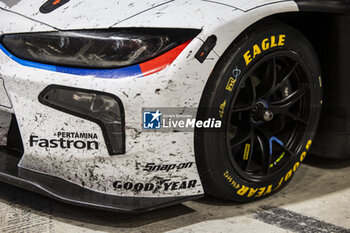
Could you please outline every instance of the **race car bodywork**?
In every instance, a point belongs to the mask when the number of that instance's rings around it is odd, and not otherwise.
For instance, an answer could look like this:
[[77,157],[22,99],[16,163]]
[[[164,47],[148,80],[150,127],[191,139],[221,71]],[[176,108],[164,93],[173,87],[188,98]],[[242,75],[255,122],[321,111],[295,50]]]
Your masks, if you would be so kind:
[[[148,61],[126,67],[105,70],[81,68],[27,61],[16,56],[0,43],[0,110],[12,115],[12,121],[6,149],[1,150],[0,180],[70,203],[104,209],[129,212],[149,210],[184,201],[199,198],[205,194],[197,168],[194,145],[194,130],[190,132],[142,132],[142,111],[143,107],[198,108],[208,78],[221,57],[232,43],[245,29],[264,18],[277,14],[300,11],[296,1],[255,0],[247,1],[229,0],[208,1],[204,0],[182,1],[155,0],[149,1],[94,1],[90,0],[52,1],[14,1],[0,0],[0,35],[41,32],[51,32],[81,30],[125,29],[137,31],[139,29],[184,29],[199,30],[194,37],[161,55]],[[114,150],[107,131],[99,120],[73,111],[66,111],[46,100],[50,94],[50,90],[73,92],[97,95],[114,100],[120,118],[119,146]],[[330,5],[333,1],[307,6],[308,1],[302,1],[301,8],[310,11],[338,11]],[[216,40],[211,49],[205,50],[205,58],[200,62],[195,56],[211,35],[215,35]]]

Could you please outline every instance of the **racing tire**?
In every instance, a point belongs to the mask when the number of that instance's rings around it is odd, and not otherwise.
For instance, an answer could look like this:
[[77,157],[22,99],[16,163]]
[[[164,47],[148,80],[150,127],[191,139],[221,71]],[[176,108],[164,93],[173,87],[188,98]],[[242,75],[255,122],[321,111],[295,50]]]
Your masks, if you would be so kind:
[[318,124],[322,102],[322,86],[320,65],[316,54],[310,42],[297,30],[281,22],[269,20],[258,23],[250,27],[235,40],[220,59],[209,79],[203,92],[197,116],[198,120],[215,119],[221,120],[221,127],[214,129],[207,129],[197,128],[195,132],[195,152],[198,169],[206,194],[220,199],[247,202],[269,196],[280,190],[288,184],[304,159],[311,145]]

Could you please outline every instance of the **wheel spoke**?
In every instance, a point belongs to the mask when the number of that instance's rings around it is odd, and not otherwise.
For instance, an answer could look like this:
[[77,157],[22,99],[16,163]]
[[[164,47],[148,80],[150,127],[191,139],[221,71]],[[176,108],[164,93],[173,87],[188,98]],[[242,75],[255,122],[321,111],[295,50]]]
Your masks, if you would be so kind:
[[308,121],[307,119],[304,119],[296,114],[291,112],[290,111],[288,105],[287,107],[283,106],[270,105],[269,109],[275,114],[273,115],[283,115],[293,120],[303,124],[305,125],[309,122]]
[[282,112],[280,113],[292,119],[293,120],[303,124],[305,125],[309,122],[305,119],[304,119],[293,113],[289,112],[285,111],[287,112]]
[[[277,68],[276,59],[275,56],[272,60],[273,66],[273,75],[272,73],[273,77],[273,81],[271,86],[273,87],[276,86],[277,80]],[[271,89],[270,90],[271,92]]]
[[294,153],[295,152],[293,152],[288,148],[287,147],[284,143],[282,146],[283,151],[292,156]]
[[250,113],[251,106],[250,108],[246,107],[242,107],[241,109],[233,110],[231,112],[230,116],[231,122],[234,126],[241,125],[245,126],[249,126],[249,120],[247,119]]
[[268,61],[268,64],[266,68],[263,81],[259,86],[260,92],[259,90],[260,95],[259,96],[260,98],[264,98],[270,95],[274,92],[274,87],[276,86],[277,78],[277,69],[276,58],[274,57]]
[[252,137],[251,130],[246,130],[242,129],[244,130],[238,130],[240,131],[236,134],[234,138],[230,140],[230,146],[231,150],[247,141]]
[[253,79],[254,78],[250,77],[250,84],[252,91],[252,95],[253,105],[255,102],[257,94],[255,85],[253,81]]
[[241,112],[248,111],[252,109],[252,106],[250,105],[248,106],[238,106],[233,109],[232,112],[237,113],[237,112]]
[[278,89],[279,88],[283,85],[281,84],[284,84],[287,80],[288,82],[288,80],[295,71],[297,66],[298,66],[298,63],[295,63],[290,70],[285,76],[282,80],[283,81],[281,81],[276,85]]
[[[247,171],[248,169],[253,156],[255,144],[255,135],[253,134],[253,130],[252,130],[250,135],[251,135],[250,141],[250,145],[249,149],[248,158],[246,159],[246,163],[243,169],[243,171]],[[245,153],[247,152],[245,147],[245,149],[244,153]],[[245,154],[244,155],[245,158]]]
[[234,112],[241,112],[249,110],[251,110],[253,105],[254,105],[256,98],[256,90],[253,81],[252,77],[247,77],[247,79],[242,83],[239,85],[245,85],[245,87],[241,89],[239,89],[237,94],[236,101],[235,105],[231,106],[231,111]]
[[260,149],[260,154],[262,163],[261,166],[261,172],[264,174],[268,174],[269,172],[271,160],[271,156],[269,154],[269,147],[267,139],[264,135],[263,137],[264,134],[261,134],[257,133],[256,135],[257,139],[257,143]]
[[269,90],[262,98],[266,98],[270,96],[274,93],[279,89],[280,89],[283,84],[286,83],[295,71],[297,66],[298,66],[298,63],[296,63],[290,68],[288,70],[279,83],[277,83],[277,75],[278,77],[277,71],[277,67],[275,57],[274,60],[274,72],[273,76],[274,76],[273,80],[274,80],[272,84],[270,89]]
[[299,89],[292,93],[288,96],[278,101],[272,102],[271,105],[287,108],[291,107],[293,105],[303,97],[309,89],[310,88],[306,85],[302,85]]

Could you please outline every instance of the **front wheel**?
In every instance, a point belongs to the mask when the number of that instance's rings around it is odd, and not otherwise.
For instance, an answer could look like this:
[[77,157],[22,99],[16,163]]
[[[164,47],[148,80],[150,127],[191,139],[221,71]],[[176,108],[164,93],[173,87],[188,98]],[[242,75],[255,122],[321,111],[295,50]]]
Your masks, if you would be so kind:
[[196,130],[195,139],[196,158],[200,174],[207,194],[224,199],[246,202],[268,196],[278,191],[288,183],[303,161],[311,145],[313,136],[317,126],[322,102],[322,87],[319,62],[312,46],[302,34],[287,25],[277,22],[265,21],[246,30],[223,55],[211,76],[207,84],[202,97],[198,114],[198,118],[203,120],[211,118],[220,119],[223,127],[216,131]]

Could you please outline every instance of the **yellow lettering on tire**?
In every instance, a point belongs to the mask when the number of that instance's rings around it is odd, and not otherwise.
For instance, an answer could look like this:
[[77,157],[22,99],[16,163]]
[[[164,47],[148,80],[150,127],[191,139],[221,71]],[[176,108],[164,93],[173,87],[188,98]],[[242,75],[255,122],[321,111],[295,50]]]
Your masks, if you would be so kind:
[[269,49],[270,47],[269,40],[268,39],[264,39],[262,42],[262,48],[264,51]]
[[303,152],[300,157],[300,162],[304,162],[302,161],[304,160],[306,156],[306,152]]
[[249,188],[249,187],[244,186],[243,184],[241,188],[241,189],[237,191],[237,194],[241,196],[243,196],[248,192]]
[[261,54],[261,50],[258,45],[254,45],[253,48],[254,53],[253,54],[253,60],[256,56]]
[[258,190],[258,188],[254,189],[255,188],[250,188],[250,190],[248,194],[248,197],[251,197],[255,195],[255,194]]
[[309,140],[306,146],[306,149],[309,150],[312,144],[312,140]]
[[273,36],[271,38],[271,48],[275,47],[279,44],[276,43],[276,38],[277,37]]
[[297,164],[296,162],[293,168],[293,172],[297,172],[295,171],[299,168],[300,164],[298,161]]
[[247,67],[250,63],[251,61],[252,63],[252,58],[251,57],[249,49],[244,55],[244,57]]
[[281,46],[285,46],[286,36],[285,34],[281,34],[277,36],[272,36],[269,38],[265,38],[259,43],[253,45],[252,48],[244,53],[243,57],[247,66],[259,55],[263,52],[261,51],[266,51],[274,47]]
[[290,170],[285,176],[284,182],[285,181],[287,181],[291,178],[292,174],[292,170]]
[[287,36],[283,35],[279,35],[279,39],[278,46],[284,46],[285,38]]
[[274,190],[274,191],[281,187],[282,184],[284,180],[284,177],[282,177],[278,185]]
[[235,85],[236,81],[237,80],[232,77],[231,76],[226,86],[226,90],[230,91],[231,93]]
[[266,195],[272,192],[272,185],[269,185],[265,193],[263,194]]
[[261,197],[264,193],[266,189],[266,187],[262,187],[261,189],[260,187],[258,194],[254,197]]

